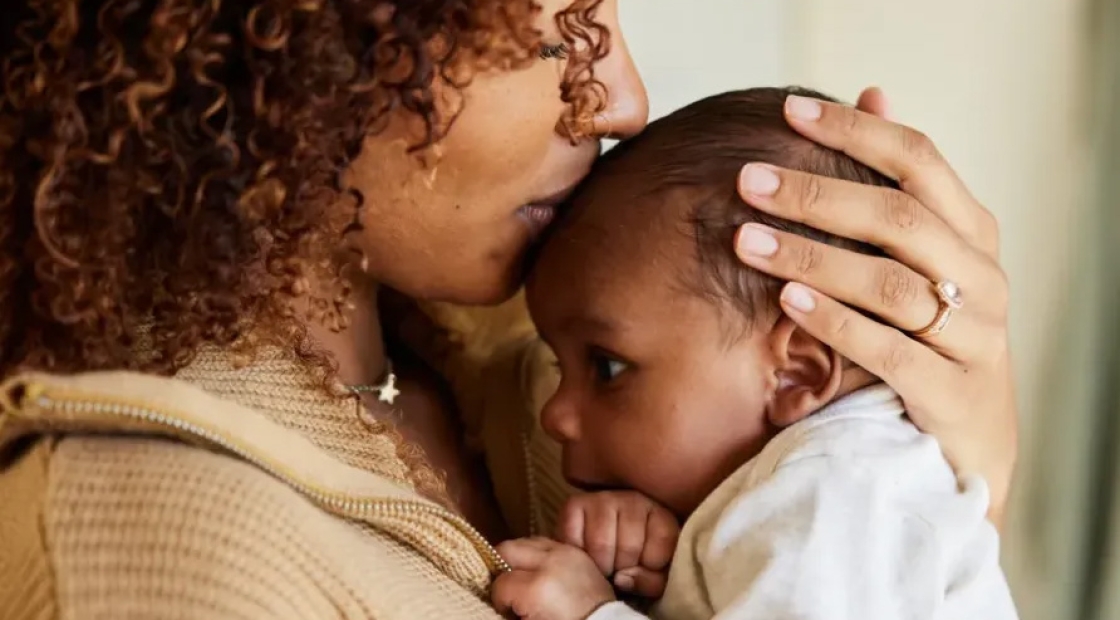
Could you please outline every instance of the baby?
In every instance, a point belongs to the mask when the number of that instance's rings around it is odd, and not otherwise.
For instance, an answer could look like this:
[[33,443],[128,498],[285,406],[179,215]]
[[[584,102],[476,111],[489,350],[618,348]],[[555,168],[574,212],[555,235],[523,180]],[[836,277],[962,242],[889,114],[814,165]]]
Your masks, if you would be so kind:
[[615,589],[661,597],[652,616],[671,619],[743,618],[780,619],[1016,618],[1016,612],[998,561],[998,534],[985,518],[989,498],[983,479],[955,476],[935,441],[908,422],[902,402],[891,389],[802,330],[779,310],[780,281],[742,266],[732,253],[735,232],[744,223],[790,231],[855,252],[878,253],[872,247],[768,216],[741,203],[735,179],[743,162],[759,162],[865,184],[896,187],[891,180],[839,153],[812,143],[788,129],[781,110],[788,94],[828,98],[802,90],[762,88],[709,97],[666,117],[604,157],[544,246],[528,283],[527,298],[538,331],[557,356],[563,380],[541,414],[542,427],[562,445],[565,477],[585,493],[572,498],[561,519],[559,540],[525,539],[505,543],[499,549],[514,569],[496,580],[492,595],[498,609],[532,620],[634,619],[647,617],[616,599]]

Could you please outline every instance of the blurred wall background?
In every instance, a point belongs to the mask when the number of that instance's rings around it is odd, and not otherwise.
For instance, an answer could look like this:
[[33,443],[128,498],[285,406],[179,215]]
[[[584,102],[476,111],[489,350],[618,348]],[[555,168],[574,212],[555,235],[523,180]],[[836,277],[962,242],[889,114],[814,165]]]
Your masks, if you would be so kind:
[[852,101],[864,86],[881,85],[891,98],[895,116],[931,135],[977,196],[1001,220],[1003,261],[1013,288],[1011,328],[1022,420],[1022,453],[1010,524],[1004,540],[1005,566],[1025,620],[1120,618],[1120,600],[1108,603],[1109,591],[1120,589],[1120,515],[1120,510],[1109,511],[1120,470],[1110,455],[1120,439],[1113,421],[1120,413],[1120,401],[1108,395],[1120,382],[1120,371],[1112,368],[1107,327],[1120,322],[1111,296],[1100,294],[1107,277],[1120,281],[1101,251],[1120,244],[1120,229],[1106,184],[1120,165],[1120,155],[1107,138],[1119,136],[1111,112],[1120,110],[1115,90],[1120,56],[1120,0],[941,0],[690,0],[621,0],[624,29],[649,88],[655,117],[704,95],[746,86],[800,83]]

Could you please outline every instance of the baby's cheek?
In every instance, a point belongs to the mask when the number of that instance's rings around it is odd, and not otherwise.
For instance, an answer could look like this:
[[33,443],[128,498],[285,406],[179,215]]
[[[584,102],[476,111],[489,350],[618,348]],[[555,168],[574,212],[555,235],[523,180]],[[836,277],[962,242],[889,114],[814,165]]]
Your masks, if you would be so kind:
[[719,415],[719,409],[704,406],[703,399],[695,399],[695,410],[677,417],[674,424],[661,426],[656,432],[644,437],[640,447],[639,458],[643,465],[642,477],[649,490],[640,489],[678,514],[688,514],[729,475],[751,456],[757,429],[746,427],[741,420]]
[[627,486],[648,496],[659,503],[672,507],[686,500],[691,494],[691,489],[696,482],[693,473],[695,464],[702,458],[703,446],[694,446],[675,441],[673,436],[657,433],[632,433],[610,456],[617,464],[618,469],[625,471],[623,481]]

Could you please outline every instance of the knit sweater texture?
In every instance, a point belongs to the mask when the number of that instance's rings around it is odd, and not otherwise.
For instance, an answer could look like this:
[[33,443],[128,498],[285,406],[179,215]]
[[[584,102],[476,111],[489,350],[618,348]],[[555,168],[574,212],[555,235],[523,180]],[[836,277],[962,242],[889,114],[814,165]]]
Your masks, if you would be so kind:
[[[8,379],[0,392],[0,620],[128,618],[444,620],[497,618],[486,597],[491,577],[503,567],[491,548],[462,518],[417,492],[408,462],[390,433],[376,433],[358,416],[353,398],[328,395],[298,362],[281,354],[265,354],[247,368],[235,368],[222,352],[207,352],[173,379],[130,373],[97,373],[67,377],[32,374]],[[540,343],[530,342],[506,349],[480,376],[478,389],[496,394],[484,404],[477,441],[484,447],[498,498],[515,533],[523,535],[547,530],[568,489],[557,476],[557,448],[539,433],[533,415]]]

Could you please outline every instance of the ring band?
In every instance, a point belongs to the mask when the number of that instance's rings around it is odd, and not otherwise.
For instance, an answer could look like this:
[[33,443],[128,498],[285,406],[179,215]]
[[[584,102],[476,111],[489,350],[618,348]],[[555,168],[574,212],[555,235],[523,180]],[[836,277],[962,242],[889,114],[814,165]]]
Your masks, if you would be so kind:
[[940,334],[948,325],[955,311],[963,307],[963,300],[959,286],[948,280],[942,280],[933,284],[938,300],[938,309],[932,321],[926,326],[910,333],[913,337],[921,339]]

